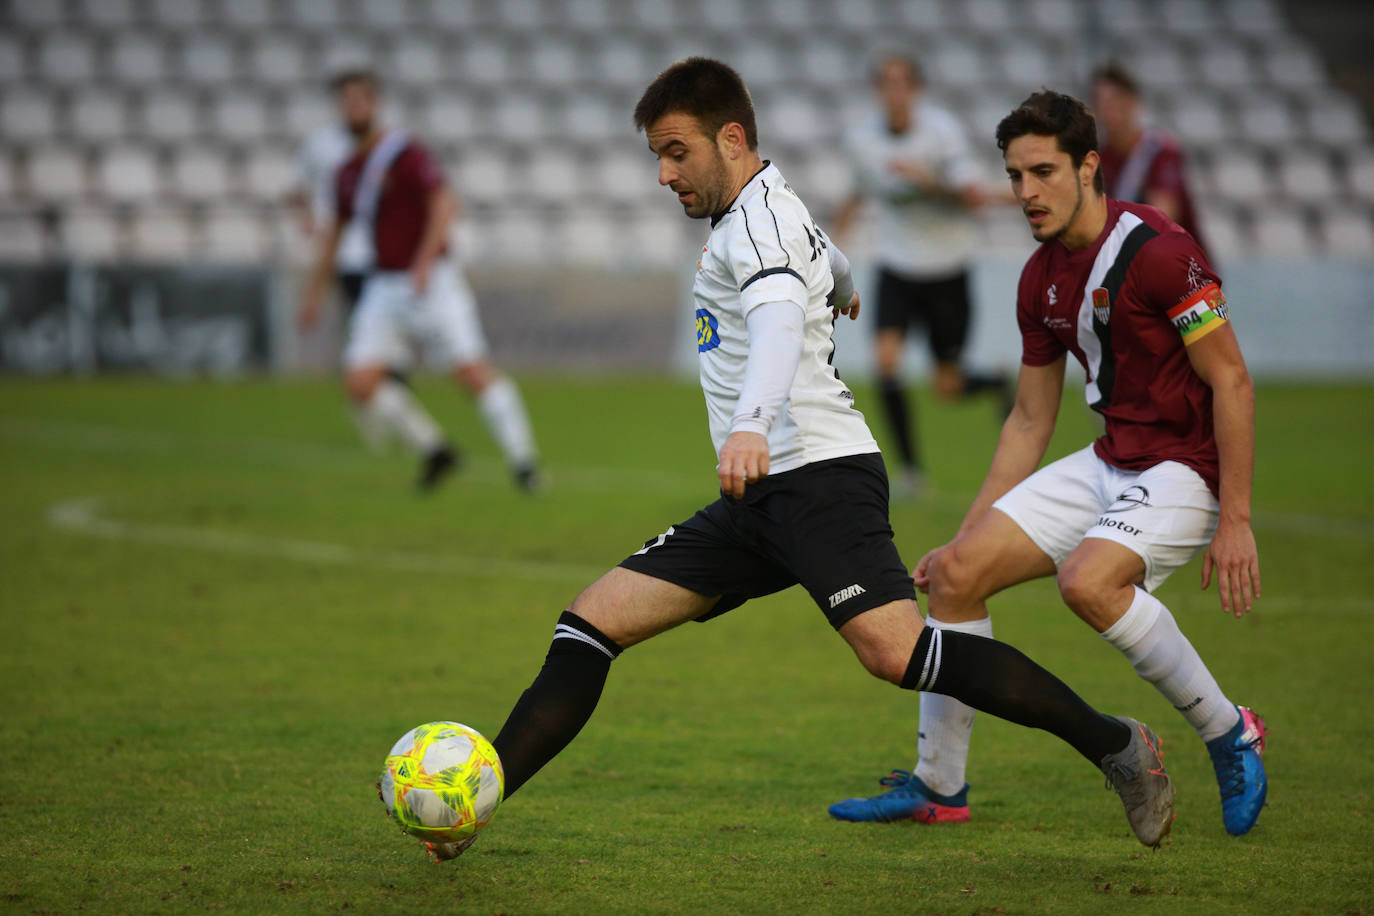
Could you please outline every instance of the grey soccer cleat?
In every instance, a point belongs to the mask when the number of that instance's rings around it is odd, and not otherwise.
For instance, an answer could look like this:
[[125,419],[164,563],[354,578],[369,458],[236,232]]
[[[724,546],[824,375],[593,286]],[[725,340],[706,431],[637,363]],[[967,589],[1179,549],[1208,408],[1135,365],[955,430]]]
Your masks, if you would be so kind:
[[1124,804],[1128,819],[1137,838],[1143,845],[1158,848],[1163,837],[1169,833],[1174,818],[1173,803],[1175,789],[1162,761],[1160,738],[1147,726],[1129,717],[1115,717],[1131,730],[1131,740],[1124,749],[1103,758],[1100,768],[1106,776],[1108,786],[1116,791]]
[[475,834],[460,841],[449,843],[443,843],[426,841],[424,844],[431,858],[436,862],[443,862],[456,858],[472,844],[476,838]]

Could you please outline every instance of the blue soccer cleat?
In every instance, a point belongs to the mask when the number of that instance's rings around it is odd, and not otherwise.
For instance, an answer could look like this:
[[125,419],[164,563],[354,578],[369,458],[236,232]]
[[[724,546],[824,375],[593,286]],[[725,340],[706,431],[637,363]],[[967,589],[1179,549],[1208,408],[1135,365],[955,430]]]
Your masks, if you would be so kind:
[[970,819],[967,794],[970,787],[967,783],[955,794],[947,796],[933,792],[920,779],[907,771],[894,769],[889,775],[880,779],[880,783],[889,790],[871,798],[853,798],[833,804],[829,809],[830,816],[838,820],[861,822],[887,822],[912,820],[925,824],[949,822],[966,822]]
[[1224,825],[1228,833],[1237,836],[1244,835],[1253,827],[1266,800],[1267,780],[1262,758],[1268,732],[1262,719],[1248,707],[1238,707],[1240,721],[1226,734],[1206,743],[1214,768],[1220,790]]

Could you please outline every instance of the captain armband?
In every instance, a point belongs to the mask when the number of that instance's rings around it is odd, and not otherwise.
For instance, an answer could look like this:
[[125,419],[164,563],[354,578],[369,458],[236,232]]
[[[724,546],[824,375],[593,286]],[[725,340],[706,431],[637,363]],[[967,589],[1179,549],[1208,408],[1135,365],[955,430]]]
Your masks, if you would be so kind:
[[1229,322],[1229,312],[1224,294],[1218,284],[1212,283],[1198,290],[1167,312],[1168,317],[1180,334],[1185,345],[1190,346]]

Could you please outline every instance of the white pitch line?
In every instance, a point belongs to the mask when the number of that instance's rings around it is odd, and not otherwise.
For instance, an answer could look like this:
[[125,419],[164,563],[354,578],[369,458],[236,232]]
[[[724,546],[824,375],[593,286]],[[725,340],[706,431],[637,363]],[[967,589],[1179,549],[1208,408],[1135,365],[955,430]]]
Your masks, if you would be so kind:
[[605,570],[576,564],[525,561],[491,557],[458,556],[360,548],[342,544],[244,532],[236,532],[188,526],[120,520],[101,513],[101,499],[94,498],[61,501],[48,508],[48,523],[56,529],[112,541],[133,542],[199,549],[245,556],[276,558],[332,566],[365,566],[401,572],[438,573],[474,577],[589,583]]

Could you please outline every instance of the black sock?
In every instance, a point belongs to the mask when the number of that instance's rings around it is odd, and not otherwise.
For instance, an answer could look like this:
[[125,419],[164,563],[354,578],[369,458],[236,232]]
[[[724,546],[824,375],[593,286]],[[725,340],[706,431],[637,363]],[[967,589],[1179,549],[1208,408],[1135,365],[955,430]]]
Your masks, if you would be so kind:
[[589,623],[570,611],[564,611],[557,624],[554,638],[541,670],[531,686],[522,694],[493,743],[502,763],[505,780],[505,798],[509,797],[550,760],[569,744],[589,719],[600,697],[611,662],[622,649]]
[[920,465],[913,429],[914,425],[903,386],[898,378],[885,377],[880,380],[880,393],[888,424],[896,441],[904,467],[918,469]]
[[1097,712],[1064,683],[1015,648],[995,640],[928,626],[921,634],[901,686],[950,696],[978,709],[1020,725],[1047,730],[1065,741],[1097,767],[1104,757],[1125,748],[1130,739],[1130,729],[1116,719]]

